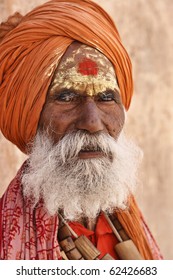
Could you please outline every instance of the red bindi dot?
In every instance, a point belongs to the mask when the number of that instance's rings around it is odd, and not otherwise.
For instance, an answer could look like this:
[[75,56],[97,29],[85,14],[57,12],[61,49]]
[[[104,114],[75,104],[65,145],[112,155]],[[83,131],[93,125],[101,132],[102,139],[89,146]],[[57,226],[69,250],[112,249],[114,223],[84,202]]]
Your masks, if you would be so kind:
[[84,75],[89,76],[87,75],[97,76],[98,72],[98,66],[96,62],[88,58],[84,58],[78,65],[78,73],[82,74],[80,75]]

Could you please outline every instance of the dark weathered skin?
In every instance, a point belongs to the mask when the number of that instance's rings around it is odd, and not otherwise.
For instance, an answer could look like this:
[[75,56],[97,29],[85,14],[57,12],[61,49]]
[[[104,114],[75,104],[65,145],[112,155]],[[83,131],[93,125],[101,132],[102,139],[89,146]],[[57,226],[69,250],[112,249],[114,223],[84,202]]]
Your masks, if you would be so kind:
[[[124,125],[124,110],[121,99],[114,69],[110,61],[102,54],[98,51],[94,49],[79,43],[73,43],[67,50],[62,59],[58,67],[48,93],[46,102],[41,115],[39,123],[40,128],[48,131],[51,135],[55,143],[67,133],[72,131],[83,130],[91,134],[101,132],[107,133],[114,138],[117,139]],[[84,151],[79,154],[79,158],[94,158],[102,156],[101,153],[92,151]],[[88,58],[90,67],[89,71],[85,68],[89,64],[84,62]]]

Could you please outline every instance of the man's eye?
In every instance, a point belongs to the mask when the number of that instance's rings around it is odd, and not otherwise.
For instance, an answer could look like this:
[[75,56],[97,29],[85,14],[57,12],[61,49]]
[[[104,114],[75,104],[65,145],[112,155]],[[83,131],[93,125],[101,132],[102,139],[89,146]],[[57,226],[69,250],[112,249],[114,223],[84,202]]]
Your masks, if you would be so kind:
[[114,101],[115,99],[114,93],[112,92],[103,92],[99,94],[99,99],[97,100],[105,102],[111,101]]
[[59,93],[56,97],[57,102],[58,101],[65,102],[71,102],[75,100],[76,100],[77,96],[77,94],[73,92],[61,92],[63,93]]

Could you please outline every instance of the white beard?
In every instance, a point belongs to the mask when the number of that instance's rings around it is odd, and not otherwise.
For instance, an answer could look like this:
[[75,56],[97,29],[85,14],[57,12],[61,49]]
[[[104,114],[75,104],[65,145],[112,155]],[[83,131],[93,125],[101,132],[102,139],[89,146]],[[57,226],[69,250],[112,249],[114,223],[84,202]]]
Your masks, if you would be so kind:
[[[107,211],[111,212],[118,208],[125,209],[127,205],[128,196],[133,193],[137,184],[137,171],[142,152],[137,146],[125,138],[122,132],[117,141],[107,134],[101,133],[92,135],[81,131],[66,134],[55,146],[45,133],[38,132],[34,141],[32,151],[29,157],[28,167],[22,177],[23,190],[24,196],[32,198],[34,207],[42,197],[46,208],[51,215],[57,214],[59,210],[63,210],[64,217],[69,220],[77,220],[82,217],[94,218],[98,215],[100,211]],[[79,152],[87,146],[92,147],[92,150],[99,147],[104,153],[104,157],[93,159],[78,159]]]

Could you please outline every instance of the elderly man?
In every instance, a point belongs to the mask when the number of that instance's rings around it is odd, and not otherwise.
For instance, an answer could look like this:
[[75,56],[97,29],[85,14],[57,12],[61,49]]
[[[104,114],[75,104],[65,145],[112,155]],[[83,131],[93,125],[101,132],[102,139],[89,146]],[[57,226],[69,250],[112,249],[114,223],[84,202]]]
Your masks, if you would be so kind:
[[1,214],[0,229],[0,253],[1,259],[139,259],[160,259],[161,255],[150,232],[147,227],[133,197],[133,193],[137,183],[137,169],[141,154],[139,148],[127,140],[123,132],[126,111],[130,104],[133,89],[130,59],[122,44],[117,30],[113,22],[103,9],[89,0],[53,0],[38,7],[23,17],[17,14],[9,18],[8,22],[1,25],[0,60],[1,65],[0,74],[0,108],[1,112],[0,125],[1,130],[5,137],[13,143],[22,151],[28,155],[28,159],[23,165],[9,186],[0,203]]

